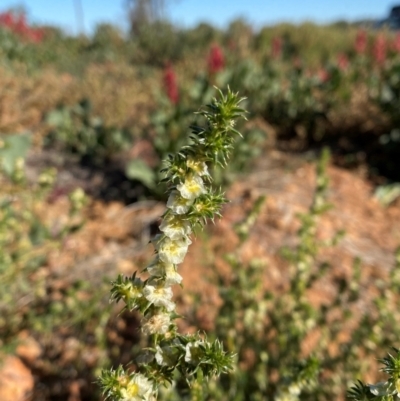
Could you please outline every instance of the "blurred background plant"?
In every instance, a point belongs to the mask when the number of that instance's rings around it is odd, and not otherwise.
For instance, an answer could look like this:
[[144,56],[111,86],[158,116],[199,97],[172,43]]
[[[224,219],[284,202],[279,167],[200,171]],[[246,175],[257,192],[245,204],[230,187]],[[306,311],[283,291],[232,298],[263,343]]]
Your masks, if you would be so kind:
[[[54,196],[56,175],[55,168],[49,168],[41,172],[34,181],[28,180],[25,171],[25,158],[30,146],[30,134],[1,136],[0,163],[0,184],[1,188],[0,201],[0,279],[1,283],[0,296],[0,359],[3,360],[6,354],[18,352],[32,363],[41,356],[42,362],[36,365],[37,372],[44,377],[57,375],[70,369],[95,378],[95,371],[108,362],[108,358],[105,346],[104,328],[108,321],[107,288],[105,282],[94,289],[89,282],[76,278],[62,282],[48,267],[52,255],[60,249],[71,234],[81,228],[85,221],[82,211],[87,207],[88,199],[80,188],[71,191],[62,206],[65,211],[54,221],[46,215],[46,209]],[[66,352],[67,343],[77,352],[90,344],[100,349],[89,358],[84,359],[73,358],[60,363],[59,358],[54,359],[54,355]],[[62,330],[66,343],[61,346],[54,333]],[[58,280],[59,284],[57,290],[53,283]]]
[[132,140],[132,133],[126,128],[119,128],[106,126],[100,117],[93,115],[91,104],[89,100],[85,99],[70,107],[66,106],[60,106],[56,109],[50,112],[46,117],[46,121],[52,128],[46,138],[44,146],[79,155],[81,162],[96,165],[100,165],[109,161],[119,153],[130,147]]

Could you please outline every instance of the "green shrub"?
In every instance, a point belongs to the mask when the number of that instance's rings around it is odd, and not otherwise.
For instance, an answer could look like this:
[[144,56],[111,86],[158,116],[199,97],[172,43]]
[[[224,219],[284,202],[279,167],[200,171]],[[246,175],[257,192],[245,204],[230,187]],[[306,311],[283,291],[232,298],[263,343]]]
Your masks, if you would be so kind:
[[46,115],[46,121],[52,128],[46,139],[46,145],[49,147],[57,147],[67,152],[79,155],[80,159],[93,164],[100,165],[106,161],[109,161],[121,151],[128,148],[132,140],[131,134],[129,130],[106,126],[103,122],[101,118],[92,114],[91,105],[90,101],[86,100],[82,100],[78,104],[71,106],[61,106]]

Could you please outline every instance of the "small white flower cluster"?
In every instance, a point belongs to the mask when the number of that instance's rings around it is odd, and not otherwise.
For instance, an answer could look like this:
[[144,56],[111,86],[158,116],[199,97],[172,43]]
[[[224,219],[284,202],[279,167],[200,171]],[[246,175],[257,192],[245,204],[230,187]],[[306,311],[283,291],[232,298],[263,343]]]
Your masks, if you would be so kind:
[[187,161],[188,173],[182,182],[177,185],[171,192],[167,202],[167,211],[159,227],[162,233],[158,235],[151,241],[154,245],[156,252],[155,258],[146,269],[150,276],[142,291],[143,295],[150,304],[160,309],[153,315],[144,319],[142,327],[142,331],[147,334],[167,334],[171,321],[169,315],[175,308],[175,304],[171,301],[173,293],[170,286],[181,283],[182,278],[177,271],[177,265],[183,262],[191,242],[189,237],[192,232],[192,228],[187,215],[196,198],[208,192],[202,177],[208,175],[208,170],[205,162],[189,158]]
[[121,389],[120,393],[121,393],[120,401],[149,401],[153,399],[153,395],[154,393],[152,383],[143,374],[137,373],[130,377],[125,386]]
[[303,388],[307,388],[308,383],[304,380],[300,380],[293,382],[286,386],[282,386],[278,391],[274,399],[276,401],[298,401],[302,392]]
[[282,389],[280,389],[274,399],[276,401],[298,401],[301,393],[301,387],[299,386],[295,383],[289,385],[289,387]]

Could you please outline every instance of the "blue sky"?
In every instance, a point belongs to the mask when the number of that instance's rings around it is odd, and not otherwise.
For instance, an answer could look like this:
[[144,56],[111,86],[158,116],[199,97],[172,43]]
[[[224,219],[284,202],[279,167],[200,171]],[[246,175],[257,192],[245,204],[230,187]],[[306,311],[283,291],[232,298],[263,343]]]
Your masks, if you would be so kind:
[[[167,6],[167,14],[171,20],[185,27],[190,27],[201,21],[208,22],[220,27],[224,26],[235,18],[242,17],[257,27],[283,21],[289,21],[297,23],[308,20],[320,23],[341,19],[381,18],[385,16],[392,5],[396,4],[395,0],[263,0],[166,0]],[[0,11],[14,6],[23,5],[28,11],[29,19],[34,22],[58,25],[70,33],[77,33],[78,27],[75,9],[75,4],[80,0],[0,0]],[[98,22],[110,22],[126,28],[126,19],[124,11],[124,0],[81,0],[83,8],[85,32],[90,33]],[[400,5],[400,0],[396,2]]]

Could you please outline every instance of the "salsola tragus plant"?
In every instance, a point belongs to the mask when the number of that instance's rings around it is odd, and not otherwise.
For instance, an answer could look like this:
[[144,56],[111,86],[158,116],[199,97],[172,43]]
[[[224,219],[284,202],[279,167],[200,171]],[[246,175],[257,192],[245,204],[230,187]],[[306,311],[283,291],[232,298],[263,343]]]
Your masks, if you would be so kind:
[[142,350],[135,360],[138,369],[132,371],[120,366],[116,369],[104,370],[99,380],[106,398],[117,401],[155,400],[161,386],[166,386],[173,382],[176,372],[180,374],[192,388],[193,397],[200,397],[202,380],[231,370],[233,355],[224,352],[220,340],[209,341],[200,333],[185,335],[178,332],[175,320],[178,316],[175,304],[172,300],[172,285],[181,284],[182,279],[177,270],[178,265],[182,263],[191,243],[190,236],[193,231],[204,226],[208,220],[220,215],[220,209],[226,201],[222,192],[212,188],[212,178],[208,171],[208,165],[218,165],[225,168],[234,140],[234,134],[241,135],[234,127],[236,118],[244,118],[245,111],[238,106],[242,100],[229,89],[226,95],[219,91],[219,100],[214,99],[207,109],[199,112],[206,122],[205,126],[192,125],[191,144],[183,147],[177,154],[168,156],[164,172],[169,194],[166,210],[162,217],[160,232],[151,241],[155,249],[155,257],[143,271],[149,276],[143,280],[137,272],[131,277],[120,276],[112,283],[111,300],[124,302],[127,310],[138,310],[143,316],[141,324],[141,332],[149,337],[150,347]]

